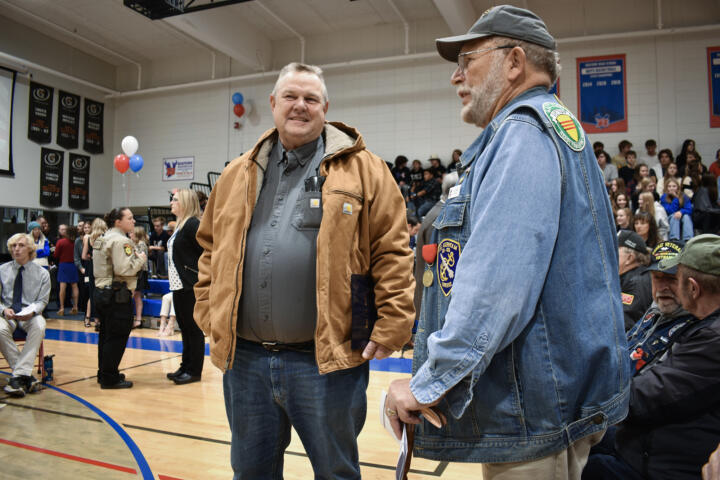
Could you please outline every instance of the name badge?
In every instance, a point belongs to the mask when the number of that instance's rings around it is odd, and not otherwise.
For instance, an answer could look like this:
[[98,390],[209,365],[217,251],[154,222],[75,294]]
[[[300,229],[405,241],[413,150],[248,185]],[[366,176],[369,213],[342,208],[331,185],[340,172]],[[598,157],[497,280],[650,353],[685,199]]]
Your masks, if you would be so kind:
[[451,199],[457,197],[459,194],[461,189],[461,185],[457,185],[450,188],[448,195],[448,199]]

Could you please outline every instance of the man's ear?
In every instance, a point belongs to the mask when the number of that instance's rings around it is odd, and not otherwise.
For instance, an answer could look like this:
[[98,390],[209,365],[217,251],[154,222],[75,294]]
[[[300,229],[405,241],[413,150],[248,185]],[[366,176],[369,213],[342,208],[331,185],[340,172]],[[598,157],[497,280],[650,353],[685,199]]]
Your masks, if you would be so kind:
[[688,281],[690,285],[690,292],[693,299],[698,299],[701,293],[701,288],[698,282],[692,277],[688,277]]
[[269,98],[271,109],[272,110],[274,110],[275,106],[275,97],[272,95],[271,94]]
[[518,79],[521,75],[525,74],[527,59],[524,50],[518,46],[516,46],[510,50],[506,58],[506,62],[508,62],[508,79],[512,82]]

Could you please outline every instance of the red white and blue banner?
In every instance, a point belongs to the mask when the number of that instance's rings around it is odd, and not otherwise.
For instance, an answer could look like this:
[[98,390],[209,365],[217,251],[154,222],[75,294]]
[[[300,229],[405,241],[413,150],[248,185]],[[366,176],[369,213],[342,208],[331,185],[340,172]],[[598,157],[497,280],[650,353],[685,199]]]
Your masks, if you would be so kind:
[[579,115],[581,124],[586,133],[596,133],[627,132],[628,126],[626,80],[626,54],[577,58],[578,103]]
[[708,69],[709,97],[710,113],[710,128],[720,128],[720,47],[707,47]]

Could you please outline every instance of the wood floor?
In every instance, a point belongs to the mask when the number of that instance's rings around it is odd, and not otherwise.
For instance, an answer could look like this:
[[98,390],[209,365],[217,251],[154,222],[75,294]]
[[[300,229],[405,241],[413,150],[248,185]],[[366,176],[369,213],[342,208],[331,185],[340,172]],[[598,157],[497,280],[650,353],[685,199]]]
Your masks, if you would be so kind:
[[[177,387],[164,376],[179,366],[180,334],[165,340],[158,340],[153,329],[134,330],[120,368],[136,386],[127,390],[101,390],[96,382],[97,350],[92,329],[85,329],[80,321],[48,319],[44,353],[54,355],[55,380],[53,386],[19,399],[0,394],[0,444],[0,479],[46,478],[61,479],[124,479],[137,478],[165,480],[182,479],[230,479],[232,475],[229,461],[230,439],[222,393],[222,374],[206,359],[202,382]],[[409,374],[372,370],[368,392],[368,417],[359,441],[362,474],[365,479],[393,479],[397,455],[397,446],[379,424],[378,415],[380,393],[393,379],[405,377]],[[414,458],[410,479],[481,479],[478,464],[450,464]],[[284,478],[291,479],[313,479],[311,465],[295,432],[285,457]],[[4,386],[7,376],[0,374],[0,387]]]

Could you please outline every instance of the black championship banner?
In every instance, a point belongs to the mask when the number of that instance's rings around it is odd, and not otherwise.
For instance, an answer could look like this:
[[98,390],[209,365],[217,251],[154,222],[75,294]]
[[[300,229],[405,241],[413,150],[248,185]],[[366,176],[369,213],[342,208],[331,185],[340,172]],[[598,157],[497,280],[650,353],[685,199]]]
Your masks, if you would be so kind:
[[51,132],[53,100],[54,89],[34,82],[30,82],[28,124],[28,138],[37,143],[43,144],[51,142]]
[[99,154],[103,153],[103,122],[104,104],[85,98],[84,142],[83,149],[90,153]]
[[57,207],[61,206],[62,198],[63,169],[64,152],[43,147],[41,150],[40,191],[40,204],[49,207]]
[[69,153],[69,178],[68,203],[70,207],[77,210],[89,208],[89,180],[90,156]]
[[66,149],[78,149],[80,109],[80,97],[76,95],[59,90],[58,95],[57,134],[57,145]]

